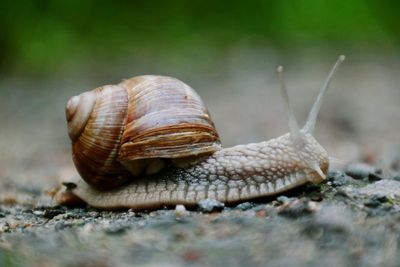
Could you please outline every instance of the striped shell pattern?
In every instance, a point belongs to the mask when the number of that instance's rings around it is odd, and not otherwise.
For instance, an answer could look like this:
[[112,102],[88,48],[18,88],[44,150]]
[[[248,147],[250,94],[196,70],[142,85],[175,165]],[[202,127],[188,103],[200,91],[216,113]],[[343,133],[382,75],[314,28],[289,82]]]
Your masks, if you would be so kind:
[[207,109],[198,95],[193,89],[181,81],[174,78],[162,76],[145,75],[132,78],[124,81],[117,85],[106,85],[71,98],[66,105],[66,115],[68,123],[68,133],[72,142],[73,161],[81,177],[89,184],[100,189],[110,189],[144,174],[149,175],[159,172],[165,165],[175,162],[180,159],[190,159],[213,153],[221,148],[219,137]]

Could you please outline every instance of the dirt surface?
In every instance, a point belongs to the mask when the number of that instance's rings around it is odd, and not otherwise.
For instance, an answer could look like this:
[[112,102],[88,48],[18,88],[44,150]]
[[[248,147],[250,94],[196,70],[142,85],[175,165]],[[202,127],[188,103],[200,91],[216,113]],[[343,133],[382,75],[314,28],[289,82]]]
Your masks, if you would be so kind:
[[[135,212],[123,210],[111,212],[85,208],[69,208],[57,206],[48,194],[61,179],[77,175],[71,160],[64,116],[64,105],[68,98],[77,93],[131,76],[128,71],[118,74],[99,75],[88,78],[71,74],[44,80],[33,80],[19,77],[0,80],[0,122],[6,126],[0,129],[0,266],[239,266],[397,266],[400,261],[400,156],[399,120],[400,84],[398,56],[364,58],[350,55],[340,70],[325,100],[316,128],[316,137],[334,159],[328,181],[321,184],[305,186],[285,195],[252,203],[243,203],[236,207],[224,207],[219,203],[202,203],[202,208],[190,211],[184,209]],[[134,68],[135,74],[154,73],[175,76],[192,85],[204,99],[219,130],[224,146],[267,140],[287,132],[287,123],[274,72],[275,66],[287,62],[286,73],[288,89],[299,120],[303,121],[320,86],[335,58],[296,58],[289,61],[261,51],[248,51],[238,50],[219,65],[204,66],[190,69],[164,63],[150,70]],[[367,161],[368,165],[353,164]]]
[[365,177],[355,176],[357,180],[340,172],[333,172],[325,183],[315,186],[306,186],[287,196],[280,196],[265,204],[245,202],[235,207],[221,207],[220,203],[203,204],[198,210],[189,211],[181,207],[171,210],[146,211],[142,212],[123,211],[109,212],[86,208],[70,208],[52,206],[3,205],[0,211],[0,262],[5,266],[184,266],[380,266],[397,266],[400,261],[400,177],[383,177],[378,173],[367,173]]

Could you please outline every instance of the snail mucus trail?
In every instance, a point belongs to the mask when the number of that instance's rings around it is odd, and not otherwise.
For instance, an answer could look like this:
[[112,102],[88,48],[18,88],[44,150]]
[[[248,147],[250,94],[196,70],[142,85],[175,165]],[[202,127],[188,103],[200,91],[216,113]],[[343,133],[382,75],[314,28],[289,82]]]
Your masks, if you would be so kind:
[[210,155],[204,155],[193,161],[189,161],[181,166],[169,166],[157,173],[148,175],[144,174],[134,177],[128,182],[109,190],[91,185],[82,180],[64,183],[65,186],[56,193],[55,198],[61,204],[67,205],[72,203],[83,202],[90,206],[103,209],[112,209],[129,208],[135,210],[154,209],[181,204],[194,207],[202,199],[214,199],[229,204],[275,195],[308,183],[318,183],[326,179],[329,165],[329,158],[327,152],[314,138],[313,134],[319,110],[328,87],[337,68],[345,58],[342,54],[333,67],[319,93],[310,111],[305,125],[300,128],[292,110],[283,77],[283,69],[280,65],[277,70],[282,94],[286,106],[288,117],[289,132],[277,138],[263,142],[218,149]]

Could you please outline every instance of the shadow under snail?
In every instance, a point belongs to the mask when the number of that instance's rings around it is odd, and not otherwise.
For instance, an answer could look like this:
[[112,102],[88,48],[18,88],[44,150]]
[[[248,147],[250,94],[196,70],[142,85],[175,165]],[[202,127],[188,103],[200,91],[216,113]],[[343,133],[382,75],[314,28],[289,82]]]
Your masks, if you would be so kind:
[[277,138],[262,142],[236,146],[229,148],[221,148],[219,138],[209,114],[201,99],[191,87],[176,79],[168,77],[148,75],[135,77],[124,81],[117,85],[107,85],[71,98],[66,105],[66,115],[68,123],[68,131],[72,144],[73,161],[80,175],[84,179],[73,183],[65,183],[65,187],[56,194],[56,200],[61,204],[74,203],[78,200],[94,207],[105,209],[130,208],[134,210],[153,209],[180,204],[192,206],[204,199],[213,199],[229,204],[278,194],[307,183],[319,183],[325,179],[328,171],[329,159],[327,151],[312,137],[317,117],[323,98],[335,71],[345,57],[339,56],[309,113],[305,126],[300,129],[291,107],[283,79],[283,67],[277,69],[283,96],[288,114],[290,132]]

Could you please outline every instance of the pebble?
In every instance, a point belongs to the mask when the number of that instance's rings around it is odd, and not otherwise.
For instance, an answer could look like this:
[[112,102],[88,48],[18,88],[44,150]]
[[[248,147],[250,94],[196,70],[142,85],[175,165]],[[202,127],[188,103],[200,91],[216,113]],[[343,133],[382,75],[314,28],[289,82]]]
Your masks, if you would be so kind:
[[89,211],[88,214],[88,216],[92,218],[96,218],[101,217],[101,214],[99,212],[95,211]]
[[373,195],[363,204],[366,206],[371,208],[375,208],[381,206],[381,204],[388,202],[389,200],[386,196],[382,195]]
[[186,209],[184,205],[176,205],[175,210],[175,215],[176,219],[181,219],[187,216],[188,216],[189,212]]
[[302,198],[300,199],[296,199],[292,200],[289,202],[284,204],[278,208],[278,214],[285,217],[294,218],[298,218],[307,215],[311,214],[319,210],[319,204],[306,198]]
[[64,212],[64,210],[60,209],[46,209],[43,213],[42,215],[44,218],[51,219],[58,215],[63,214]]
[[220,211],[224,209],[225,205],[225,204],[221,202],[214,199],[205,199],[198,202],[198,207],[199,211],[206,212]]
[[287,204],[292,201],[291,198],[290,198],[286,196],[282,195],[282,196],[277,197],[277,201],[281,203],[279,204]]
[[342,172],[338,171],[332,171],[334,172],[329,172],[328,179],[328,183],[334,187],[338,187],[343,186],[350,183],[354,181],[352,178],[353,177],[348,176]]
[[237,209],[244,210],[242,211],[250,209],[256,206],[256,204],[254,203],[249,202],[246,202],[238,204],[235,208]]
[[44,211],[39,210],[35,210],[34,209],[33,214],[37,216],[42,216],[44,213]]
[[368,176],[368,180],[371,182],[378,181],[384,179],[384,178],[382,174],[383,173],[370,173]]
[[367,178],[371,175],[376,174],[380,174],[381,172],[382,171],[372,166],[365,163],[354,163],[346,166],[344,172],[345,170],[345,173],[355,179],[362,179]]
[[66,214],[60,214],[55,216],[51,219],[59,221],[64,219],[64,215]]

